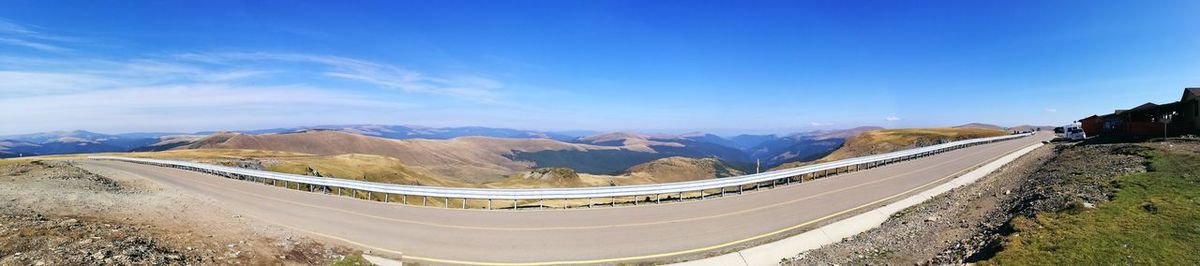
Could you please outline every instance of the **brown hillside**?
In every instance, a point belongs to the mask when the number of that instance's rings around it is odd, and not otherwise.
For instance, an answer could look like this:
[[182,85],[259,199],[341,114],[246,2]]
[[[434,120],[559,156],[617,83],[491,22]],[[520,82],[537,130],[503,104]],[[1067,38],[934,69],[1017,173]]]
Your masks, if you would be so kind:
[[539,188],[562,187],[587,187],[598,186],[608,184],[601,179],[610,177],[606,176],[580,174],[569,168],[537,168],[512,175],[506,180],[485,184],[489,187],[502,188]]
[[1005,130],[1005,127],[1002,127],[997,125],[982,123],[967,123],[969,124],[965,124],[953,127],[954,128],[963,128],[984,129],[1001,130]]
[[1021,131],[1019,132],[1032,131],[1038,130],[1047,131],[1052,131],[1055,127],[1056,126],[1051,126],[1025,125],[1021,125],[1010,128],[1009,129],[1013,131]]
[[404,165],[418,172],[469,183],[481,183],[498,180],[510,174],[527,169],[531,166],[529,162],[514,161],[504,156],[514,151],[534,152],[548,150],[595,150],[620,148],[568,143],[546,139],[515,139],[480,137],[466,137],[447,140],[427,140],[421,139],[397,140],[372,137],[336,131],[309,131],[297,133],[256,135],[234,134],[218,134],[181,148],[194,149],[241,149],[297,152],[317,155],[370,154],[396,158]]
[[790,168],[817,163],[884,153],[966,139],[1006,135],[1006,132],[992,129],[972,128],[928,128],[924,129],[892,129],[865,131],[847,139],[843,145],[832,153],[818,160],[806,162],[795,162],[783,164],[772,169],[773,170]]
[[707,158],[699,159],[683,157],[667,157],[634,166],[621,175],[609,175],[579,174],[570,169],[562,168],[539,168],[512,175],[506,180],[484,184],[488,187],[507,188],[585,187],[631,185],[679,182],[710,179],[714,178],[740,175],[745,174],[715,158]]
[[618,144],[625,146],[626,149],[645,152],[653,152],[654,150],[649,146],[662,146],[683,147],[683,144],[666,141],[657,141],[652,139],[673,139],[677,136],[657,134],[648,134],[633,132],[610,132],[588,136],[578,139],[582,143],[607,145]]
[[638,178],[644,178],[650,183],[664,183],[690,181],[732,176],[743,175],[744,173],[715,158],[704,158],[700,159],[674,156],[659,159],[631,167],[625,174],[631,177]]

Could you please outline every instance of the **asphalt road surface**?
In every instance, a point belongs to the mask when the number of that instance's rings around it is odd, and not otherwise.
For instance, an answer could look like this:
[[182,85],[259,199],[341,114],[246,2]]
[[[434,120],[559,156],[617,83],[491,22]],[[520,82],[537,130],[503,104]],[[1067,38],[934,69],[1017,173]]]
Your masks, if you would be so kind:
[[953,176],[1050,137],[1044,133],[1035,136],[971,147],[897,164],[835,176],[814,181],[707,200],[610,208],[525,211],[467,210],[404,206],[286,189],[182,170],[114,161],[82,161],[81,166],[103,168],[148,179],[217,201],[230,210],[267,223],[373,250],[374,254],[403,253],[404,259],[436,264],[480,263],[588,264],[668,260],[682,256],[714,255],[760,241],[797,232],[788,228],[806,229],[806,225],[842,217],[855,210],[867,210],[944,182]]

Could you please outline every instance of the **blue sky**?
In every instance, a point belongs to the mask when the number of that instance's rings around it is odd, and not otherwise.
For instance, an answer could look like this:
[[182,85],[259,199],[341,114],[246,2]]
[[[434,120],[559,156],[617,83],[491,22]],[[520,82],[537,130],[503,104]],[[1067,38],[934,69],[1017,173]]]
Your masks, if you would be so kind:
[[438,126],[488,126],[548,130],[634,130],[675,133],[699,130],[726,134],[778,132],[874,125],[889,127],[947,126],[971,122],[1053,125],[1146,102],[1173,102],[1184,87],[1200,87],[1200,24],[1196,19],[1197,1],[843,1],[381,1],[377,2],[221,1],[13,1],[0,12],[0,134],[79,129],[107,132],[224,130],[323,124],[375,123]]

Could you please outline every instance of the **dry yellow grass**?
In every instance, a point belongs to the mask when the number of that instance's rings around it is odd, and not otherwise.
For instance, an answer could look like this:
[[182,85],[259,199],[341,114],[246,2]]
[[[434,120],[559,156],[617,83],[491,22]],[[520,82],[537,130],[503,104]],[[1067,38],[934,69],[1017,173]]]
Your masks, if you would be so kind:
[[700,159],[675,156],[656,160],[631,167],[625,175],[647,180],[648,183],[664,183],[700,180],[732,176],[743,175],[744,173],[714,158],[702,158]]
[[[565,180],[523,178],[515,175],[501,181],[482,184],[472,184],[443,179],[436,176],[420,174],[405,167],[398,159],[384,156],[360,154],[320,155],[292,152],[268,151],[240,149],[189,149],[153,152],[82,154],[43,156],[0,160],[0,165],[40,159],[82,159],[88,156],[104,155],[191,161],[212,164],[231,165],[237,162],[251,160],[261,162],[265,170],[297,174],[308,174],[310,167],[329,177],[388,183],[454,187],[529,188],[568,187],[590,187],[620,185],[647,184],[662,182],[649,174],[637,172],[614,176],[609,175],[578,174],[573,178]],[[543,206],[550,208],[582,208],[591,205],[612,205],[612,199],[600,198],[595,199],[561,200],[522,200],[515,203],[521,208],[536,208]],[[421,205],[423,200],[427,206],[462,208],[463,199],[426,198],[415,196],[388,195],[388,200],[393,203],[406,202],[411,205]],[[660,198],[665,201],[676,200],[677,194],[633,197],[622,197],[615,199],[619,206]],[[699,171],[700,175],[667,178],[673,181],[686,181],[712,178],[704,171]],[[488,208],[488,200],[466,200],[466,208],[477,209]],[[684,193],[686,198],[695,198],[704,195],[709,196],[717,194],[718,190]],[[669,162],[678,167],[679,158],[665,158],[656,163],[646,163],[657,167]],[[512,208],[513,201],[493,201],[492,208]],[[341,191],[342,195],[365,199],[369,194],[362,192]],[[685,159],[701,162],[698,166],[689,164],[685,167],[712,167],[702,159]],[[377,193],[371,196],[371,200],[383,202],[384,196]]]
[[377,155],[396,158],[411,170],[464,183],[479,184],[501,180],[512,173],[528,169],[533,163],[524,161],[515,161],[503,155],[514,151],[531,152],[550,150],[612,150],[620,147],[613,147],[568,143],[546,139],[516,139],[481,137],[464,137],[447,140],[432,140],[418,139],[400,140],[379,138],[334,131],[315,131],[298,133],[257,135],[227,134],[213,135],[185,148],[190,149],[240,149],[282,151],[321,155],[335,155],[352,153]]
[[32,160],[35,160],[28,157],[24,157],[26,158],[14,158],[0,159],[0,166],[4,166],[14,164],[28,162]]
[[577,174],[575,176],[544,179],[529,178],[528,171],[510,176],[509,178],[498,182],[488,183],[484,186],[499,188],[540,188],[563,187],[587,187],[653,184],[702,180],[723,177],[740,175],[745,174],[731,167],[716,159],[710,158],[699,159],[682,157],[670,157],[659,159],[632,167],[626,173],[619,175]]
[[883,153],[959,140],[1006,135],[1007,132],[992,129],[972,128],[921,128],[917,129],[890,129],[865,131],[848,138],[842,146],[829,155],[815,161],[786,163],[770,170],[776,170],[797,167],[812,164]]
[[433,177],[415,172],[404,166],[398,159],[384,156],[360,154],[345,154],[341,155],[299,157],[283,159],[264,166],[265,170],[287,173],[300,174],[308,174],[310,169],[315,170],[324,176],[346,179],[385,183],[450,187],[469,187],[474,185]]

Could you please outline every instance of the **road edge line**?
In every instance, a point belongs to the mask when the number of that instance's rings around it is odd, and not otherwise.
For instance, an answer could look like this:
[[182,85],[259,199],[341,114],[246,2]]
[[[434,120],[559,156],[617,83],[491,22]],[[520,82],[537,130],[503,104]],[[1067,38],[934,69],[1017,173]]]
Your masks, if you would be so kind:
[[816,249],[826,245],[836,243],[844,239],[880,226],[893,214],[926,201],[933,197],[949,191],[955,188],[971,184],[997,170],[1020,157],[1044,145],[1039,142],[998,158],[947,182],[897,201],[868,211],[794,236],[714,257],[673,264],[682,266],[703,265],[726,265],[735,256],[747,265],[778,265],[782,259],[789,258],[801,252]]

